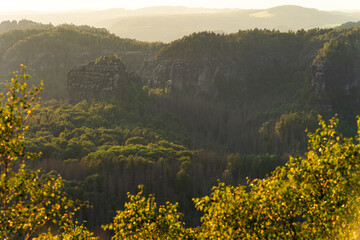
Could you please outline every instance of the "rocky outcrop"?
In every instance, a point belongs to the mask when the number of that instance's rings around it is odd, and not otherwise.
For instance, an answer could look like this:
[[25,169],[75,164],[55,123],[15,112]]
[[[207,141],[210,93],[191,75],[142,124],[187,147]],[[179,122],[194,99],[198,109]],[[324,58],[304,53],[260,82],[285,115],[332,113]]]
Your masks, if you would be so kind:
[[[354,109],[360,107],[360,90],[360,58],[354,54],[355,57],[350,56],[339,50],[336,56],[331,55],[324,57],[319,60],[314,62],[311,67],[308,80],[309,86],[313,93],[315,93],[317,97],[315,103],[317,107],[326,111],[334,110],[338,112],[347,108]],[[357,49],[353,49],[353,52],[356,53]]]
[[337,93],[345,95],[349,95],[353,89],[359,85],[360,81],[360,59],[349,62],[334,62],[330,60],[325,61],[325,60],[314,63],[311,67],[309,78],[309,87],[316,93],[321,97],[324,93]]
[[116,97],[123,94],[130,82],[134,82],[140,85],[140,79],[133,73],[127,72],[125,66],[119,58],[113,57],[105,57],[89,63],[85,65],[72,68],[69,72],[67,78],[67,85],[69,96],[71,101],[76,102],[84,99],[99,98]]
[[320,63],[313,64],[311,67],[309,77],[309,87],[311,90],[311,91],[316,93],[320,95],[322,93],[325,91],[326,74],[326,66],[324,62],[320,62]]

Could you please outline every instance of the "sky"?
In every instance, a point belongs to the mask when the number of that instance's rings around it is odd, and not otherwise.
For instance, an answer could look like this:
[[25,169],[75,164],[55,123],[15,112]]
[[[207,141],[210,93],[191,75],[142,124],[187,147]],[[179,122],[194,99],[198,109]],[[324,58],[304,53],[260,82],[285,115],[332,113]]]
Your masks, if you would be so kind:
[[52,0],[3,0],[0,4],[0,12],[11,11],[20,11],[24,10],[35,11],[67,11],[86,10],[90,9],[95,10],[100,10],[114,8],[119,8],[134,9],[152,6],[181,6],[194,7],[217,8],[229,8],[252,9],[262,9],[282,5],[296,5],[305,7],[316,8],[320,10],[360,10],[360,0],[280,0],[59,0],[54,1]]

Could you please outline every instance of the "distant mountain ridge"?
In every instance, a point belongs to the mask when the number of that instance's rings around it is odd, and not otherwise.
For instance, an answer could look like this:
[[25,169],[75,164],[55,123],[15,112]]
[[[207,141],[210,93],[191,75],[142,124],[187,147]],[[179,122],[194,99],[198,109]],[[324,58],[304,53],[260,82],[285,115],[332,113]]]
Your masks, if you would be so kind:
[[219,33],[230,33],[242,30],[257,28],[262,29],[264,28],[284,31],[315,28],[320,27],[332,27],[340,25],[347,22],[360,20],[360,12],[332,12],[290,5],[286,5],[267,9],[252,9],[248,10],[236,9],[213,9],[201,8],[173,7],[164,6],[144,8],[135,10],[117,9],[111,9],[99,11],[84,11],[51,13],[29,12],[22,12],[2,13],[0,17],[0,21],[11,20],[20,20],[25,18],[30,20],[44,23],[61,24],[66,23],[79,25],[83,24],[106,28],[111,32],[123,38],[131,38],[144,41],[158,41],[169,42],[190,34],[194,32],[205,31],[213,31]]

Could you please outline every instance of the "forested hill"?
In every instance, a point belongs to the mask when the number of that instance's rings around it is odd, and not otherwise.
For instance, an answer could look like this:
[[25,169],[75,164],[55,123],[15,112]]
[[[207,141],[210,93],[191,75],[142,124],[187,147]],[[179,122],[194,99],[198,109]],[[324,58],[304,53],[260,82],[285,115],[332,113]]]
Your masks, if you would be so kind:
[[80,64],[84,64],[99,57],[118,53],[129,66],[130,69],[135,69],[130,66],[137,66],[141,65],[144,58],[161,47],[162,43],[149,43],[141,42],[129,39],[123,39],[109,33],[106,29],[102,29],[86,26],[62,25],[56,27],[40,28],[32,28],[21,30],[14,30],[6,32],[0,35],[0,75],[3,79],[21,64],[25,64],[29,67],[30,73],[37,81],[44,80],[44,84],[47,90],[43,93],[45,98],[67,98],[66,85],[66,75],[71,68]]
[[[327,41],[342,34],[345,30],[314,30],[283,33],[276,31],[254,29],[256,30],[242,31],[227,35],[209,32],[195,33],[166,45],[156,53],[155,58],[145,61],[139,72],[145,84],[157,88],[163,88],[171,81],[171,89],[178,91],[184,91],[191,95],[203,95],[237,105],[260,104],[266,109],[276,105],[292,102],[310,89],[307,80],[314,60]],[[304,105],[307,100],[302,98]]]
[[15,20],[11,21],[7,20],[0,23],[0,34],[5,32],[18,29],[18,30],[25,29],[44,29],[51,28],[54,26],[51,24],[43,24],[35,22],[28,20],[22,19],[24,20],[16,21]]
[[356,22],[350,21],[351,22],[347,22],[340,25],[336,27],[336,29],[349,28],[351,28],[356,27],[360,25],[360,21]]

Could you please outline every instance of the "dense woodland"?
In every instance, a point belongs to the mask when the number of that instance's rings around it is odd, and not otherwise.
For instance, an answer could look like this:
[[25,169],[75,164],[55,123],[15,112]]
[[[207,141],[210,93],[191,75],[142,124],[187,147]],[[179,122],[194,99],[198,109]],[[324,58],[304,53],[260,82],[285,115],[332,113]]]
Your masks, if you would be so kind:
[[[1,25],[14,28],[0,35],[0,72],[4,79],[2,89],[7,92],[4,81],[20,62],[28,65],[28,72],[33,76],[28,85],[37,85],[43,79],[45,89],[41,94],[40,106],[23,121],[29,127],[22,142],[29,152],[42,152],[41,156],[26,163],[32,169],[40,169],[49,174],[59,173],[63,179],[63,190],[69,198],[88,203],[91,207],[82,206],[73,217],[103,238],[113,236],[117,239],[149,238],[149,232],[154,232],[153,239],[171,239],[175,236],[192,239],[217,239],[220,233],[225,239],[311,239],[338,236],[352,230],[352,224],[359,210],[353,203],[357,201],[359,144],[341,136],[354,137],[357,130],[356,117],[359,113],[359,91],[356,84],[349,90],[341,88],[337,81],[328,82],[325,91],[315,92],[309,84],[311,66],[326,62],[328,67],[343,66],[350,70],[360,59],[360,28],[320,29],[283,33],[276,31],[254,29],[226,35],[209,32],[195,33],[168,44],[141,42],[117,37],[106,30],[83,26],[62,25],[57,27],[28,24],[25,30],[19,29],[24,23]],[[217,75],[214,84],[218,95],[192,95],[185,92],[174,92],[131,83],[120,97],[85,99],[79,102],[69,103],[66,86],[66,75],[70,68],[102,56],[135,51],[159,59],[185,59],[189,61],[201,58],[227,59],[245,58],[248,70],[245,83]],[[124,64],[136,70],[143,58],[124,59]],[[326,119],[338,114],[330,123],[318,118],[319,113]],[[132,213],[145,217],[131,222]],[[111,231],[103,232],[100,227],[105,224]],[[152,223],[146,229],[141,221]],[[142,197],[154,193],[158,206],[152,196]],[[270,60],[272,66],[262,65]],[[307,135],[306,130],[317,133]],[[141,205],[148,213],[141,212]]]

